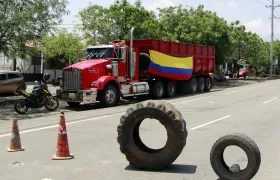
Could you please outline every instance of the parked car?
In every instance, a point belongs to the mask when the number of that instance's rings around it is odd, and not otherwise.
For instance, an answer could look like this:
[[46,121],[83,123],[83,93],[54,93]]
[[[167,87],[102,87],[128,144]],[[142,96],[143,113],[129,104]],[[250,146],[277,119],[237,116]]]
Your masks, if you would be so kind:
[[[241,68],[239,71],[239,77],[247,78],[246,77],[248,76],[249,70],[246,68]],[[237,73],[238,72],[234,73],[234,78],[237,78]]]
[[14,71],[2,71],[4,70],[0,71],[0,93],[14,93],[19,90],[26,90],[26,84],[24,80],[23,76],[20,72]]

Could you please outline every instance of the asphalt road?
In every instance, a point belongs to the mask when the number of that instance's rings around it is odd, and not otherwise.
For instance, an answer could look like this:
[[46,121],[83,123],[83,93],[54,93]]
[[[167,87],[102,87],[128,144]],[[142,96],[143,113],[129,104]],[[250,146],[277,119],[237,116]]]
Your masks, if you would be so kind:
[[[254,179],[261,180],[267,179],[272,180],[279,179],[280,142],[279,138],[280,132],[279,116],[280,96],[279,92],[280,80],[274,80],[261,83],[227,89],[223,91],[216,91],[195,96],[174,99],[165,101],[173,103],[182,114],[186,121],[189,134],[186,146],[182,153],[170,168],[162,172],[138,171],[129,165],[124,155],[120,152],[117,140],[117,127],[120,117],[130,105],[80,112],[66,112],[67,127],[70,151],[75,155],[75,159],[64,161],[54,161],[50,159],[55,152],[59,117],[57,113],[51,116],[20,121],[21,139],[22,144],[26,150],[22,152],[9,153],[5,150],[9,146],[11,121],[2,122],[0,128],[0,149],[1,179],[10,180],[20,179],[25,180],[39,180],[43,179],[60,180],[74,180],[78,179],[89,180],[125,180],[130,179],[141,180],[145,179],[162,180],[178,179],[185,180],[214,180],[219,179],[211,167],[209,157],[211,147],[217,139],[229,133],[238,132],[244,133],[252,138],[259,146],[262,157],[262,163],[259,171]],[[156,123],[148,120],[141,129],[144,142],[154,147],[162,145],[166,137],[164,130]],[[237,163],[244,167],[247,159],[237,149],[232,149],[226,153],[226,160],[229,165]]]

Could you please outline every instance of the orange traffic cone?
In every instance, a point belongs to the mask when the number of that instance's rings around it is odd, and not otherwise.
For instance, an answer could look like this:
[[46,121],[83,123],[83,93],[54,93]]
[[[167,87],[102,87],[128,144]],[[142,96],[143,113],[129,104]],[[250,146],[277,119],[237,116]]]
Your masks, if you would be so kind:
[[16,119],[13,119],[12,130],[10,144],[10,146],[11,147],[7,148],[8,152],[24,151],[25,150],[21,145],[20,135],[19,132],[18,123]]
[[71,155],[69,149],[67,133],[65,119],[64,112],[61,112],[60,117],[59,127],[58,132],[57,147],[56,154],[51,158],[54,160],[63,160],[70,159],[74,158],[74,155]]

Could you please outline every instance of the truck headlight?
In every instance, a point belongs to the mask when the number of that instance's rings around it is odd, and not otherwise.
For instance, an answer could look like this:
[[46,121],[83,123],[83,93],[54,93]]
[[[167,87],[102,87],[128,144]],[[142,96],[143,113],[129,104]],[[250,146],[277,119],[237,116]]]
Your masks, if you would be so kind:
[[108,64],[107,66],[106,64],[106,68],[109,70],[112,69],[112,65]]

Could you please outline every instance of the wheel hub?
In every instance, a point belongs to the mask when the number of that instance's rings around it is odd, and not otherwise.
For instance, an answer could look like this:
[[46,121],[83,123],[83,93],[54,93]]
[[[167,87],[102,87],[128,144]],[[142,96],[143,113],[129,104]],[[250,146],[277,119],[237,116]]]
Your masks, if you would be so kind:
[[114,101],[116,96],[113,90],[108,90],[106,94],[106,101],[109,103],[113,103]]

